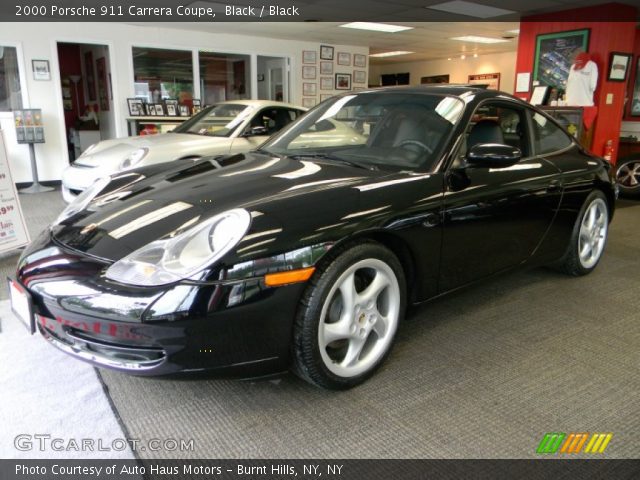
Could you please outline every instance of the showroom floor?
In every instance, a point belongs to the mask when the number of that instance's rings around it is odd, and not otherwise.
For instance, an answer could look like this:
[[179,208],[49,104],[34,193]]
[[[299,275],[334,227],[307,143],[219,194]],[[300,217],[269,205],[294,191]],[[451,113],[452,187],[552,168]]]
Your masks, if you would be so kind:
[[[140,457],[240,457],[387,458],[535,457],[535,449],[546,432],[611,432],[614,436],[604,456],[611,458],[637,457],[640,443],[640,374],[640,295],[640,202],[621,201],[612,225],[607,250],[599,268],[587,277],[571,278],[543,269],[509,275],[440,299],[412,313],[399,332],[398,343],[383,369],[365,385],[347,392],[324,392],[288,375],[273,381],[249,382],[206,379],[163,379],[139,378],[106,371],[100,372],[124,427],[133,438],[194,438],[195,451],[178,454],[139,452]],[[55,217],[62,204],[54,193],[21,199],[27,220],[36,230]],[[12,272],[16,257],[0,257],[1,273]]]

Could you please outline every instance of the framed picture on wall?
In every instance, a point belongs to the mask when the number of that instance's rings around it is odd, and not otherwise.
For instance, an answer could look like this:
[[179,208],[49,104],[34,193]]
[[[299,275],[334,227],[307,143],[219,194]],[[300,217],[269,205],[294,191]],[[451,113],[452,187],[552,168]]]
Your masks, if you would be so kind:
[[127,101],[129,113],[130,116],[143,116],[146,114],[144,106],[142,99],[136,98],[128,98]]
[[304,52],[303,50],[303,63],[306,64],[316,64],[317,60],[317,52],[315,51],[309,51],[305,50]]
[[360,54],[354,54],[353,59],[354,67],[362,67],[360,68],[366,67],[366,62],[367,58],[366,55]]
[[317,103],[317,99],[314,97],[303,97],[302,106],[306,108],[310,108],[316,105]]
[[335,73],[335,90],[351,90],[351,74],[339,73]]
[[51,80],[51,76],[50,72],[49,61],[47,60],[32,60],[32,66],[33,76],[34,80],[42,81],[46,81]]
[[609,62],[608,81],[623,82],[627,80],[629,69],[632,59],[632,54],[617,52],[611,52]]
[[468,83],[474,85],[486,85],[486,88],[490,90],[500,90],[500,73],[489,73],[487,74],[472,74],[468,75]]
[[317,93],[317,84],[315,83],[303,83],[303,96],[315,96]]
[[323,60],[333,60],[334,58],[334,48],[333,46],[321,45],[320,48],[320,59]]
[[303,66],[302,69],[302,78],[305,79],[316,79],[316,66]]
[[566,88],[566,83],[570,69],[578,53],[588,51],[590,29],[577,30],[537,35],[534,59],[533,85],[546,85],[564,92]]
[[450,83],[450,78],[449,74],[442,74],[444,75],[439,75],[425,76],[421,77],[421,84],[446,84]]
[[320,77],[320,90],[333,90],[334,86],[333,77]]
[[337,65],[350,66],[351,64],[351,54],[347,52],[338,52],[337,61]]
[[356,70],[355,69],[353,79],[354,83],[358,83],[363,84],[361,83],[366,83],[367,78],[366,77],[366,71]]
[[333,66],[333,62],[323,61],[324,62],[320,62],[320,74],[323,75],[333,75],[334,71]]

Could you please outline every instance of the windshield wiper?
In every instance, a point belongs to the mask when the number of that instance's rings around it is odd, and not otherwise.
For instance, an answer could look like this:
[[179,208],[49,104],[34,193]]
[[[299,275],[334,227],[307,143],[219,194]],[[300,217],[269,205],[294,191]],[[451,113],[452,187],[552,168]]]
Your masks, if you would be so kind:
[[291,158],[297,159],[302,158],[312,158],[333,161],[346,165],[352,166],[368,170],[378,170],[378,168],[371,164],[349,160],[339,157],[329,153],[323,153],[315,152],[313,153],[307,153],[301,154],[287,155]]

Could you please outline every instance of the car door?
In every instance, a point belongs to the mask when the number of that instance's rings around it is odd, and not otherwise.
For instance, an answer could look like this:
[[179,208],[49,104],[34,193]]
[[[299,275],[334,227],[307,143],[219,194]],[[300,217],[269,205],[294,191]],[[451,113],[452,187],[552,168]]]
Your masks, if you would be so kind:
[[[474,113],[454,159],[445,176],[445,192],[443,204],[443,230],[442,259],[439,280],[439,291],[443,292],[520,264],[529,258],[541,241],[552,222],[561,197],[560,172],[553,164],[535,154],[532,143],[530,119],[524,108],[515,102],[488,101],[481,104]],[[522,159],[514,165],[502,168],[473,167],[466,162],[466,153],[477,143],[501,143],[519,148],[522,152]]]
[[268,107],[262,109],[255,114],[244,128],[232,142],[230,153],[237,153],[249,151],[255,149],[263,143],[271,136],[299,117],[304,112],[296,109],[284,107]]

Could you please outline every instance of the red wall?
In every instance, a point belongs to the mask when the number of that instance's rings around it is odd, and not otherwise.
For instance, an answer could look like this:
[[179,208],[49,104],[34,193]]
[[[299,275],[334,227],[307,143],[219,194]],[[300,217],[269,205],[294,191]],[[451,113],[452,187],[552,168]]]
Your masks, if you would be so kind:
[[[623,19],[634,19],[638,16],[635,7],[612,3],[593,7],[582,8],[522,18],[520,29],[516,69],[516,74],[522,72],[533,72],[536,36],[542,34],[589,28],[590,34],[588,51],[594,62],[598,65],[599,79],[594,98],[595,104],[598,108],[598,115],[595,122],[592,149],[595,154],[602,155],[607,140],[613,140],[614,150],[613,162],[616,161],[621,123],[623,116],[626,82],[607,82],[609,55],[611,51],[631,53],[634,48],[636,21],[619,21]],[[606,98],[609,93],[613,94],[613,103],[606,105]],[[520,98],[529,99],[530,93],[516,93]]]
[[[61,80],[72,75],[77,75],[82,76],[80,46],[76,44],[58,43],[58,54]],[[67,128],[73,126],[78,116],[77,111],[84,112],[84,94],[82,86],[82,80],[78,84],[78,98],[80,105],[79,110],[76,101],[75,88],[74,84],[70,82],[71,93],[72,97],[73,110],[64,112],[65,118],[65,124]],[[62,95],[62,92],[57,92],[58,95]]]

